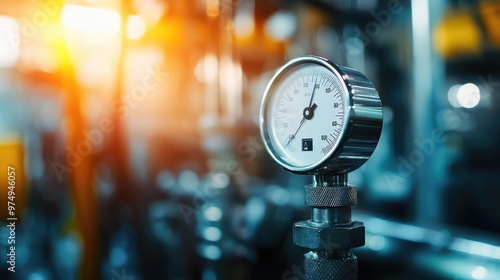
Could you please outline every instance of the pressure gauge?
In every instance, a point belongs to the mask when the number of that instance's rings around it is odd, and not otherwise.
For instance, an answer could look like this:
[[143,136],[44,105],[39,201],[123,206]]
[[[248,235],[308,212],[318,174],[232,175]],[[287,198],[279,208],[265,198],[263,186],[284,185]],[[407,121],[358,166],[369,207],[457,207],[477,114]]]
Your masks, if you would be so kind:
[[302,174],[342,174],[347,173],[359,167],[370,157],[378,142],[382,126],[382,110],[379,96],[371,82],[361,73],[353,69],[338,65],[323,58],[312,56],[295,58],[279,69],[267,86],[261,106],[260,119],[260,131],[267,150],[276,162],[289,171]]

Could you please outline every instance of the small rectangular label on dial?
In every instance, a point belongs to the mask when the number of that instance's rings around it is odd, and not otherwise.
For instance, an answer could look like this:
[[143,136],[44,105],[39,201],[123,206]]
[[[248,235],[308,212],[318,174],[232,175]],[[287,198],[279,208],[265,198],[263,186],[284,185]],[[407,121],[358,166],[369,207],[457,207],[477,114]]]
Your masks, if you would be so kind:
[[313,139],[311,138],[303,138],[302,141],[302,151],[313,151]]

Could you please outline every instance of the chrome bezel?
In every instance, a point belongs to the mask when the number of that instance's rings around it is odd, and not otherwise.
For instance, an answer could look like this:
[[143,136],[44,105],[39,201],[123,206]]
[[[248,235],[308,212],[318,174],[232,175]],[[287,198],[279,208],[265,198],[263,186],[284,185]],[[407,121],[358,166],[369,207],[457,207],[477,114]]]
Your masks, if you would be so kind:
[[[338,65],[326,59],[315,56],[306,56],[291,60],[277,71],[267,86],[261,103],[259,124],[262,138],[268,152],[275,161],[285,169],[292,172],[302,174],[343,174],[354,170],[361,166],[370,156],[378,143],[382,125],[382,110],[379,96],[373,86],[364,75],[352,69]],[[335,75],[341,83],[344,93],[344,120],[338,140],[333,148],[319,162],[306,166],[296,166],[287,162],[279,156],[272,144],[270,132],[266,122],[267,118],[269,101],[280,81],[294,68],[304,64],[315,64],[323,66]],[[360,138],[360,128],[367,131],[366,138]],[[352,98],[355,94],[358,98]]]
[[[323,163],[328,161],[335,152],[339,144],[341,143],[350,120],[349,118],[350,114],[351,104],[348,94],[349,90],[347,85],[344,81],[340,69],[335,68],[335,65],[324,59],[313,56],[309,56],[307,57],[301,57],[291,60],[277,71],[266,88],[261,106],[260,123],[261,136],[264,141],[267,151],[276,162],[289,171],[302,173],[312,171],[320,167]],[[273,146],[270,138],[272,137],[269,133],[269,129],[266,124],[269,101],[276,87],[287,75],[291,71],[295,68],[305,64],[316,64],[326,68],[336,76],[343,88],[344,112],[344,121],[342,125],[341,133],[338,140],[332,149],[323,157],[321,161],[314,164],[303,167],[292,165],[287,162],[280,157]]]

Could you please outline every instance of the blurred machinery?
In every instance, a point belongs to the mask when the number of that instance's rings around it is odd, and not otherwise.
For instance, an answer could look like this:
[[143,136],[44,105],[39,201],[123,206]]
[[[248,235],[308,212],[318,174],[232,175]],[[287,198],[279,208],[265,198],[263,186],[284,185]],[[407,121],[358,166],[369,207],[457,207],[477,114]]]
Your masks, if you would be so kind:
[[305,250],[293,246],[291,224],[311,216],[304,204],[303,185],[311,183],[307,176],[291,175],[275,166],[266,153],[258,129],[258,109],[266,85],[279,65],[297,56],[316,54],[359,70],[372,81],[384,105],[384,121],[379,145],[366,165],[350,175],[349,181],[358,187],[358,207],[354,208],[353,219],[365,221],[367,246],[358,249],[359,279],[500,279],[500,223],[496,174],[500,166],[499,94],[500,78],[500,1],[488,0],[408,1],[400,0],[304,1],[216,0],[163,1],[159,0],[25,0],[0,3],[0,167],[16,166],[16,244],[15,273],[10,272],[7,216],[8,178],[0,177],[0,279],[305,279],[302,258]]

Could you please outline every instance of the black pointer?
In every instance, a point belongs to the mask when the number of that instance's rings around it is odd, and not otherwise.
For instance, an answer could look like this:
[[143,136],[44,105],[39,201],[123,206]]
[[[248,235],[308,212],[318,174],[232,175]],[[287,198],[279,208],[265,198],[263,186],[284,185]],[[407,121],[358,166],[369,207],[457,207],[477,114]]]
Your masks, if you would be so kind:
[[285,149],[295,137],[298,132],[306,120],[309,120],[313,118],[314,114],[314,110],[316,109],[317,105],[312,103],[314,97],[318,76],[317,76],[313,85],[313,90],[309,104],[309,106],[304,109],[303,112],[303,117],[300,123],[298,128],[291,138],[288,141],[284,147]]
[[315,93],[316,85],[318,77],[319,76],[317,76],[315,81],[313,85],[313,91],[311,95],[311,97],[308,108],[311,108],[313,99]]

